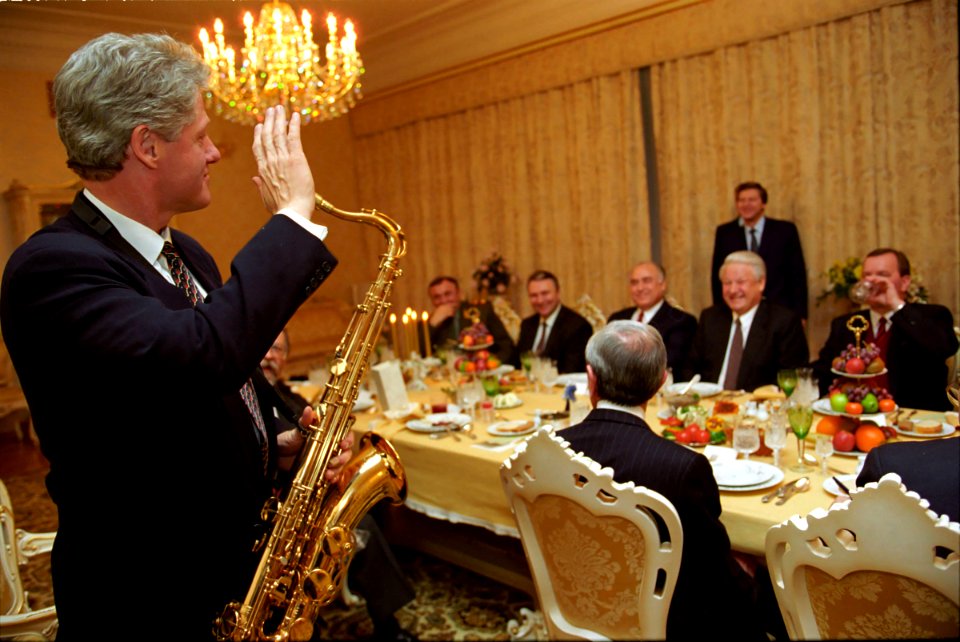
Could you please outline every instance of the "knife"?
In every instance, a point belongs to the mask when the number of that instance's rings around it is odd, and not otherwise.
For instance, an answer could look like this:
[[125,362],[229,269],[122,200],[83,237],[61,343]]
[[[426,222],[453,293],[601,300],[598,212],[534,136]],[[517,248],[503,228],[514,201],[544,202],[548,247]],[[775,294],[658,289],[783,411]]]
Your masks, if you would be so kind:
[[783,497],[787,489],[795,485],[802,477],[783,485],[777,489],[763,496],[760,500],[764,503],[767,503],[773,499]]

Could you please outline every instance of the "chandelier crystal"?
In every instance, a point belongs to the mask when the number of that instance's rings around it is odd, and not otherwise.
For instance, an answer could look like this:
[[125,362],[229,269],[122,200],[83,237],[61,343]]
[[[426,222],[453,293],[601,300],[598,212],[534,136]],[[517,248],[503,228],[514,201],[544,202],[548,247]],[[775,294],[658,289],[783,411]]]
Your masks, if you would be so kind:
[[356,35],[352,21],[347,20],[344,25],[344,36],[338,40],[337,18],[331,13],[326,18],[328,37],[322,61],[318,45],[314,41],[311,13],[303,9],[299,22],[290,4],[274,0],[262,6],[256,25],[250,12],[244,14],[245,36],[240,67],[236,68],[236,52],[225,41],[222,21],[217,17],[212,40],[204,27],[199,33],[204,59],[211,72],[206,104],[217,114],[231,121],[251,125],[262,122],[266,109],[279,104],[291,111],[299,112],[303,123],[328,120],[346,113],[361,96],[359,79],[364,72],[363,64],[356,47]]

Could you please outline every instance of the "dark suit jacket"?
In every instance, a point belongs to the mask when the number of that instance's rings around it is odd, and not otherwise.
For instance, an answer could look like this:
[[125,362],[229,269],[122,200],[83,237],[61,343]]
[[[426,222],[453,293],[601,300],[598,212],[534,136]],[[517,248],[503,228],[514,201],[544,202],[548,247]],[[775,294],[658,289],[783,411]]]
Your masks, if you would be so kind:
[[[767,639],[757,628],[759,619],[755,610],[752,581],[732,558],[729,537],[720,519],[721,509],[719,491],[709,463],[703,455],[658,436],[639,418],[629,413],[608,409],[594,409],[582,423],[558,433],[572,449],[613,470],[615,480],[622,483],[631,481],[664,495],[674,506],[681,520],[684,536],[681,566],[668,617],[667,638],[681,640],[736,639]],[[750,617],[731,617],[731,613],[750,612]]]
[[[776,384],[778,369],[804,367],[809,359],[809,350],[800,317],[790,309],[765,301],[760,302],[747,337],[737,382],[738,389],[753,390],[766,384]],[[725,304],[708,308],[702,312],[697,330],[681,380],[687,380],[698,372],[705,381],[718,382],[724,360],[732,322],[732,313]]]
[[[951,407],[946,395],[947,373],[946,360],[958,350],[958,341],[953,329],[952,315],[946,307],[933,304],[909,304],[891,317],[890,335],[886,361],[889,390],[898,405],[908,408],[947,410]],[[869,310],[842,315],[831,322],[831,331],[817,359],[812,365],[818,378],[822,394],[826,394],[832,381],[838,376],[831,372],[831,361],[850,344],[855,343],[854,333],[845,327],[848,319],[855,314],[861,314],[869,321]]]
[[[670,305],[665,300],[662,306],[650,321],[650,325],[659,331],[667,350],[667,364],[675,373],[679,373],[682,369],[696,331],[697,321],[694,316]],[[635,311],[635,306],[614,312],[607,321],[622,320],[630,320]]]
[[862,469],[856,481],[857,488],[871,482],[876,482],[886,473],[897,473],[908,490],[913,491],[930,503],[930,509],[939,514],[947,514],[951,522],[960,520],[960,438],[950,438],[910,442],[891,442],[872,449],[867,455]]
[[[805,320],[808,316],[808,292],[806,268],[797,227],[791,222],[765,217],[764,229],[758,252],[766,264],[766,284],[763,296],[768,300],[795,310]],[[747,249],[744,230],[739,224],[739,218],[716,227],[711,276],[711,280],[714,305],[724,305],[719,275],[719,269],[727,255],[733,252]]]
[[[586,372],[585,349],[586,345],[593,333],[593,328],[586,319],[568,307],[561,305],[560,311],[550,332],[543,356],[556,361],[559,374]],[[519,367],[519,357],[523,352],[532,351],[541,319],[536,313],[522,320],[514,364]]]
[[430,329],[431,342],[436,348],[443,347],[445,343],[457,343],[459,339],[459,333],[473,323],[463,315],[469,308],[476,308],[479,314],[480,321],[487,327],[494,339],[494,345],[488,350],[498,357],[502,363],[507,364],[514,362],[514,343],[506,329],[490,303],[472,304],[468,302],[461,302],[457,315],[446,319],[436,327]]
[[[242,384],[258,370],[259,361],[293,314],[337,264],[323,243],[285,216],[273,216],[233,260],[231,279],[223,285],[213,258],[193,239],[173,229],[173,241],[186,264],[209,295],[197,308],[126,243],[81,193],[69,214],[36,233],[12,254],[3,276],[0,310],[4,337],[25,393],[43,452],[51,464],[46,486],[58,508],[59,528],[52,556],[53,583],[63,639],[135,635],[139,639],[208,639],[212,621],[227,600],[242,599],[252,576],[250,549],[258,514],[269,487],[252,419],[239,394]],[[162,608],[162,616],[143,623],[142,606]],[[104,629],[104,599],[109,603],[110,624]],[[150,570],[145,577],[135,577],[138,563]],[[257,376],[258,391],[267,382]]]

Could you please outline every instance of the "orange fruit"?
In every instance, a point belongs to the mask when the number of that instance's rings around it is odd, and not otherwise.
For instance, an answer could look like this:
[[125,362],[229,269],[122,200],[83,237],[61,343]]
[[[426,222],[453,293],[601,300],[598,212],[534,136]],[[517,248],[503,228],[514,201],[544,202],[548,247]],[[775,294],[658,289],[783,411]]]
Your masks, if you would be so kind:
[[853,432],[858,426],[857,420],[849,417],[836,415],[829,415],[821,418],[815,428],[815,432],[829,435],[833,435],[838,431],[844,431]]
[[893,412],[896,407],[894,400],[889,398],[885,399],[881,399],[879,402],[879,407],[880,411],[885,413],[889,412]]
[[879,427],[867,425],[863,425],[855,432],[856,443],[858,450],[866,453],[875,447],[885,443],[887,437]]

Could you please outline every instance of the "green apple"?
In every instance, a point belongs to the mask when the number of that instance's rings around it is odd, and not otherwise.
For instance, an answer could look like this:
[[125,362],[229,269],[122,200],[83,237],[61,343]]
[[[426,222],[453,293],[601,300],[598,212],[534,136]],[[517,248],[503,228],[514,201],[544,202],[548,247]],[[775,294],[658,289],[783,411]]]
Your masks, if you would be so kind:
[[875,413],[878,411],[879,402],[874,393],[867,393],[862,400],[861,403],[863,407],[864,413],[870,414]]
[[843,413],[849,400],[847,395],[842,392],[836,392],[830,396],[830,403],[832,410],[839,413]]

